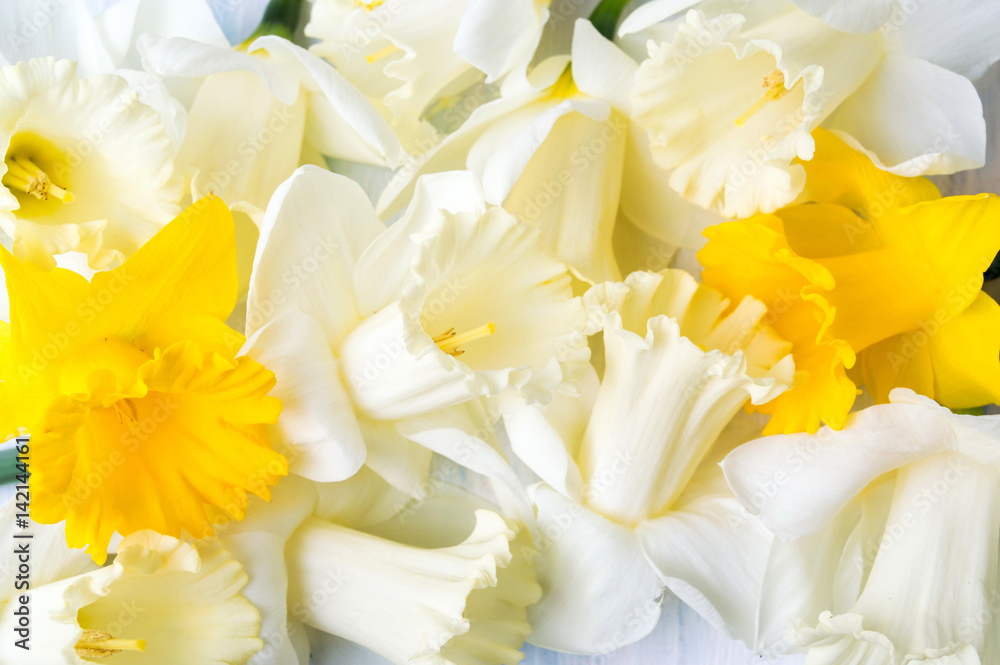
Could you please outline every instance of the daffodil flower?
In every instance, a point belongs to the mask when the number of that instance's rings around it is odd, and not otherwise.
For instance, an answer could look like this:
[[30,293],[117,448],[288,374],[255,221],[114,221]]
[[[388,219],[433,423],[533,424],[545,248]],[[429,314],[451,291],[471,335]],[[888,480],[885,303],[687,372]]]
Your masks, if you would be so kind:
[[268,393],[274,385],[274,375],[249,357],[235,355],[244,338],[223,323],[235,303],[237,284],[232,215],[218,198],[207,198],[187,209],[116,269],[96,273],[90,282],[77,273],[58,268],[48,272],[0,251],[10,302],[11,321],[3,350],[4,410],[0,423],[30,433],[32,442],[31,517],[49,525],[64,520],[70,547],[88,546],[96,562],[104,561],[111,536],[149,529],[180,538],[182,530],[197,538],[213,534],[213,523],[244,517],[247,491],[264,496],[287,470],[287,460],[271,449],[266,425],[275,423],[282,404]]
[[764,651],[784,642],[807,652],[807,665],[833,665],[848,662],[875,665],[922,662],[952,665],[996,662],[1000,655],[996,639],[1000,626],[997,610],[1000,515],[1000,417],[958,415],[907,389],[892,391],[889,404],[873,406],[850,416],[842,432],[824,428],[815,435],[797,434],[765,437],[736,448],[722,463],[725,475],[742,504],[776,534],[761,601],[757,648]]
[[[317,40],[310,50],[326,59],[365,94],[390,121],[405,150],[416,155],[424,152],[469,115],[461,110],[464,104],[488,101],[496,92],[491,84],[511,72],[524,73],[542,40],[550,14],[549,0],[517,0],[502,3],[481,0],[318,0],[314,5],[304,33]],[[564,16],[557,26],[550,26],[550,37],[564,32],[572,26],[572,18]]]
[[864,156],[823,130],[816,131],[817,157],[803,164],[808,177],[803,202],[770,214],[716,226],[705,232],[710,242],[699,252],[705,282],[733,299],[750,295],[767,304],[777,332],[793,343],[797,375],[795,387],[762,409],[773,415],[766,432],[816,431],[821,421],[836,429],[842,427],[862,382],[879,402],[895,387],[909,387],[955,409],[973,407],[1000,400],[1000,307],[982,290],[983,274],[1000,248],[1000,203],[995,195],[941,197],[929,180],[903,178],[877,168]]
[[[0,657],[6,665],[27,665],[42,662],[53,665],[77,665],[94,662],[139,662],[151,665],[166,665],[178,662],[207,665],[222,662],[243,665],[262,647],[260,613],[241,593],[247,582],[247,573],[215,539],[187,543],[146,530],[133,534],[121,541],[113,564],[99,569],[83,552],[67,549],[62,526],[31,525],[31,541],[14,539],[15,507],[12,501],[0,511],[4,527],[0,533],[8,543],[31,542],[31,589],[15,590],[14,582],[19,562],[7,547],[2,560],[5,584],[0,599],[0,628],[7,636],[0,645]],[[29,627],[21,634],[17,609],[25,605],[29,610]],[[15,643],[23,638],[25,649]]]
[[[278,374],[277,393],[287,408],[277,427],[278,438],[291,446],[292,471],[322,482],[349,478],[364,463],[401,483],[413,483],[415,473],[429,462],[430,452],[413,440],[453,457],[465,431],[469,443],[492,436],[492,424],[480,400],[510,391],[544,402],[556,391],[571,391],[589,360],[582,300],[573,296],[568,269],[551,255],[540,235],[499,208],[486,206],[477,180],[469,173],[440,174],[423,178],[405,215],[388,229],[377,217],[365,193],[351,180],[314,167],[302,167],[276,191],[264,219],[249,292],[246,327],[250,352]],[[437,430],[443,437],[421,436]]]
[[182,193],[182,181],[174,175],[174,150],[159,112],[143,102],[125,78],[112,74],[97,74],[84,78],[78,77],[75,62],[45,57],[0,68],[0,148],[5,156],[0,172],[0,227],[14,238],[14,255],[48,268],[56,265],[52,255],[72,251],[86,252],[91,268],[101,269],[115,260],[123,260],[177,214]]
[[327,62],[281,37],[266,35],[236,49],[180,37],[163,37],[148,32],[138,36],[136,47],[147,70],[171,83],[190,78],[200,82],[188,111],[187,130],[176,161],[191,174],[191,194],[196,199],[213,192],[229,202],[234,210],[247,213],[258,224],[273,190],[302,163],[321,162],[323,155],[395,167],[401,146],[390,128],[367,99]]
[[[341,483],[317,484],[294,476],[276,488],[274,501],[268,504],[255,500],[247,521],[233,526],[221,539],[237,558],[255,559],[248,594],[262,591],[253,587],[255,574],[271,577],[269,596],[288,611],[280,628],[289,631],[276,639],[269,663],[291,663],[291,644],[316,632],[349,640],[399,665],[420,662],[448,665],[471,662],[515,664],[524,657],[519,650],[530,630],[524,608],[537,600],[541,592],[523,552],[523,530],[468,492],[448,485],[414,505],[396,502],[403,495],[373,474]],[[368,502],[358,502],[359,490],[368,495]]]
[[676,247],[697,247],[701,230],[722,218],[689,204],[659,183],[668,175],[652,161],[645,132],[629,122],[631,102],[628,94],[638,66],[631,58],[598,33],[590,22],[582,19],[575,22],[570,57],[554,56],[541,61],[528,76],[508,76],[498,98],[472,111],[467,121],[409,168],[405,167],[388,184],[379,201],[380,215],[392,215],[411,197],[416,179],[420,174],[467,168],[481,178],[488,203],[502,206],[520,220],[539,229],[559,258],[570,265],[576,275],[591,284],[622,279],[614,248],[632,227],[667,244],[654,266],[644,257],[634,261],[642,268],[665,268]]
[[719,455],[749,435],[742,420],[723,432],[748,400],[758,405],[781,393],[793,378],[788,346],[761,321],[766,312],[762,303],[746,298],[730,315],[724,315],[729,302],[682,271],[668,270],[658,273],[633,273],[625,282],[597,285],[586,296],[595,325],[603,328],[605,371],[599,386],[595,375],[581,400],[555,400],[547,406],[510,407],[503,419],[513,450],[544,482],[532,488],[542,540],[536,564],[545,595],[529,612],[534,631],[529,641],[544,647],[580,653],[600,654],[640,639],[656,625],[663,588],[670,589],[722,631],[745,640],[752,639],[756,601],[771,540],[762,526],[742,518],[740,505],[728,490],[716,464]]
[[734,11],[725,13],[728,3],[700,3],[685,16],[658,24],[692,2],[657,0],[640,8],[623,22],[619,34],[640,36],[648,29],[648,53],[636,76],[633,97],[634,120],[649,130],[657,164],[672,171],[668,184],[688,200],[732,218],[773,211],[793,201],[804,187],[805,173],[795,159],[810,160],[815,147],[810,133],[821,124],[867,155],[881,168],[900,175],[947,174],[984,164],[986,137],[981,103],[972,82],[1000,57],[1000,43],[975,27],[995,20],[997,7],[980,3],[934,0],[905,7],[886,2],[798,2],[808,13],[788,2],[761,2],[746,10],[745,3],[732,3]]

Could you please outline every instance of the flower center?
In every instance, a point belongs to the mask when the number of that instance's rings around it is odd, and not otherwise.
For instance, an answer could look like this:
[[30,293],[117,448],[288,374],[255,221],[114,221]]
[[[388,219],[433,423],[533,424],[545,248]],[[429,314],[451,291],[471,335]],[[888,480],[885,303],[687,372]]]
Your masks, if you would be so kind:
[[441,350],[450,355],[456,357],[461,355],[465,352],[458,347],[481,338],[492,336],[496,331],[496,322],[488,322],[488,323],[468,331],[459,334],[452,328],[443,333],[433,337],[433,340]]
[[775,69],[772,73],[764,77],[762,85],[766,90],[762,97],[755,102],[745,113],[735,120],[735,126],[741,127],[755,114],[770,102],[778,100],[785,96],[790,90],[785,88],[785,81],[783,73],[779,69]]
[[13,137],[4,160],[6,171],[0,182],[4,186],[17,196],[22,206],[34,199],[41,202],[45,202],[58,200],[62,204],[72,203],[75,199],[75,195],[65,188],[65,177],[68,171],[63,155],[44,139],[29,133],[19,133]]
[[135,404],[132,399],[127,398],[123,398],[111,405],[115,412],[119,424],[126,424],[130,429],[134,429],[138,419]]
[[111,634],[88,629],[84,629],[81,637],[75,646],[75,651],[80,658],[106,658],[123,651],[130,651],[145,652],[146,646],[146,640],[115,639]]
[[384,0],[353,0],[353,4],[358,7],[366,11],[366,12],[370,12],[384,3]]

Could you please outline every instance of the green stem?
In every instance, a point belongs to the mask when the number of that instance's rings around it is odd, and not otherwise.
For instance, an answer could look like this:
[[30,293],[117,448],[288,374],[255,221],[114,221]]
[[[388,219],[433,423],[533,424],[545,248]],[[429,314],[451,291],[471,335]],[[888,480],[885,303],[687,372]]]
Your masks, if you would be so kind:
[[0,485],[11,483],[14,481],[17,475],[16,463],[17,451],[13,448],[0,451]]
[[606,38],[613,41],[619,18],[629,0],[601,0],[590,16],[589,18],[591,22],[600,33]]
[[265,10],[261,22],[248,41],[264,35],[276,35],[292,41],[298,27],[304,0],[271,0]]

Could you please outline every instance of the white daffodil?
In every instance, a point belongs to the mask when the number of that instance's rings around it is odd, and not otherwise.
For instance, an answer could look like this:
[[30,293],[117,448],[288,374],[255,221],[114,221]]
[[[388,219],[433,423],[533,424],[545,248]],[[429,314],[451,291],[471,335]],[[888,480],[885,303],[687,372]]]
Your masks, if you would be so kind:
[[201,81],[189,106],[186,134],[176,162],[189,171],[191,194],[194,201],[211,192],[223,198],[232,209],[249,214],[258,224],[272,192],[301,164],[321,160],[321,155],[394,166],[399,157],[400,143],[369,101],[330,65],[308,51],[280,37],[267,34],[240,48],[222,47],[182,37],[161,37],[151,32],[138,36],[137,47],[147,70],[171,83],[183,78]]
[[753,636],[754,610],[771,539],[761,525],[744,518],[715,463],[720,455],[748,435],[741,421],[723,435],[723,431],[747,400],[761,404],[786,389],[793,378],[789,348],[762,321],[764,305],[749,298],[732,309],[723,298],[682,271],[668,270],[658,273],[633,273],[624,283],[599,284],[584,296],[596,322],[604,321],[605,372],[599,387],[595,376],[583,399],[509,409],[503,420],[513,450],[544,482],[533,489],[539,529],[544,537],[537,566],[545,596],[529,611],[534,631],[530,641],[541,646],[580,653],[602,653],[638,640],[650,631],[659,617],[659,599],[665,586],[726,633],[746,640]]
[[86,253],[90,266],[97,269],[128,256],[178,213],[183,184],[174,174],[174,151],[159,111],[141,101],[138,94],[121,75],[96,74],[80,79],[75,62],[44,57],[0,68],[0,144],[5,158],[0,173],[0,227],[14,238],[13,249],[16,256],[49,267],[56,265],[51,255],[74,251]]
[[[568,269],[551,255],[538,233],[484,202],[477,180],[469,173],[442,174],[423,178],[405,215],[388,229],[379,219],[364,192],[350,179],[306,165],[279,187],[266,212],[254,264],[247,309],[248,350],[278,375],[277,393],[285,408],[274,438],[288,445],[292,471],[320,481],[347,479],[364,462],[403,488],[419,482],[431,454],[413,440],[453,458],[463,455],[461,448],[492,438],[492,425],[479,398],[515,391],[534,401],[546,401],[556,391],[571,391],[588,360],[583,303],[573,296]],[[481,462],[510,477],[497,452],[484,442],[482,458],[457,460],[475,468]]]
[[939,0],[914,4],[915,11],[886,2],[818,2],[802,0],[798,3],[820,20],[785,0],[764,0],[747,9],[746,3],[708,1],[663,25],[658,22],[695,3],[655,0],[633,13],[621,24],[620,35],[634,35],[650,28],[647,57],[639,67],[632,96],[634,120],[649,130],[654,158],[660,166],[672,170],[668,184],[688,200],[729,217],[747,217],[759,211],[768,213],[793,201],[804,186],[804,171],[794,160],[811,160],[815,145],[809,133],[822,124],[857,149],[864,151],[880,168],[902,175],[947,174],[984,164],[986,135],[981,102],[969,78],[978,78],[1000,55],[1000,40],[976,27],[997,19],[997,5]]
[[467,118],[472,107],[492,99],[498,92],[494,82],[511,72],[523,75],[536,53],[558,47],[551,46],[566,40],[574,18],[595,4],[593,0],[569,3],[552,14],[549,0],[516,0],[509,2],[481,0],[315,0],[305,34],[317,40],[310,50],[331,62],[374,103],[390,121],[406,150],[415,156],[425,152]]
[[[437,492],[413,504],[376,475],[364,473],[344,483],[317,484],[293,476],[279,486],[271,503],[253,502],[246,521],[235,525],[222,539],[238,558],[251,547],[260,566],[249,569],[251,580],[247,595],[252,598],[255,571],[270,577],[267,594],[287,611],[287,620],[271,627],[285,632],[270,632],[265,624],[262,635],[276,635],[262,650],[260,663],[294,663],[291,646],[316,631],[348,640],[397,664],[501,663],[514,665],[524,657],[519,650],[530,630],[524,609],[541,595],[531,567],[520,553],[517,526],[462,489],[439,486]],[[321,649],[314,662],[329,662],[330,649]]]
[[645,133],[629,123],[630,89],[638,64],[598,33],[590,22],[582,19],[575,22],[571,57],[553,56],[539,63],[527,77],[510,75],[503,83],[500,98],[474,109],[462,126],[393,178],[380,197],[379,212],[388,216],[401,208],[412,193],[417,175],[468,167],[482,180],[487,202],[504,207],[517,218],[539,229],[559,258],[571,266],[577,276],[591,283],[622,279],[612,242],[621,226],[635,227],[669,246],[660,256],[635,260],[640,267],[658,269],[666,266],[676,247],[698,247],[700,232],[719,218],[689,204],[660,183],[668,176],[651,158]]
[[778,536],[769,561],[760,609],[759,651],[786,649],[782,637],[792,646],[807,652],[806,665],[933,663],[943,665],[976,665],[1000,659],[1000,540],[1000,416],[960,416],[907,389],[896,389],[890,395],[891,404],[874,406],[852,415],[841,432],[823,428],[815,435],[800,434],[765,437],[736,448],[722,463],[725,475],[741,502]]
[[[261,648],[259,611],[239,593],[247,582],[246,572],[214,538],[190,544],[143,530],[121,541],[113,564],[98,569],[81,550],[67,549],[63,527],[32,524],[25,530],[15,528],[15,507],[13,501],[0,511],[4,527],[0,534],[10,546],[4,550],[0,626],[6,637],[0,645],[0,658],[6,665],[51,664],[81,665],[114,656],[116,661],[165,665],[180,662],[202,665],[219,663],[244,664]],[[17,550],[20,543],[29,548],[30,589],[15,586],[16,580],[25,578]],[[31,540],[16,537],[31,532]]]

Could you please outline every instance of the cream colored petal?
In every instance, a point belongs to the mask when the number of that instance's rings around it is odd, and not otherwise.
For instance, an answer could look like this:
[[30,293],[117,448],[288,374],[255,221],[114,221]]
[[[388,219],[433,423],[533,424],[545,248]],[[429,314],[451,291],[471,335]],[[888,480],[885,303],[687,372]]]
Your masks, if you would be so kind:
[[534,557],[544,595],[529,611],[533,632],[528,641],[546,648],[585,654],[605,654],[639,640],[652,630],[659,619],[663,590],[655,571],[643,554],[638,537],[633,530],[612,521],[540,484],[534,490],[539,526],[544,538]]
[[[309,520],[295,533],[287,548],[290,582],[289,601],[309,603],[302,619],[312,627],[350,639],[397,663],[449,664],[477,661],[516,663],[522,657],[516,652],[529,629],[523,618],[523,607],[537,596],[533,579],[518,567],[511,569],[510,540],[516,535],[499,515],[488,511],[477,511],[476,527],[464,541],[452,547],[425,549],[400,544],[315,519]],[[320,594],[322,581],[331,581],[327,594]]]
[[548,3],[534,0],[517,0],[513,2],[498,3],[487,0],[471,0],[455,35],[454,50],[462,58],[487,74],[488,80],[493,82],[516,67],[526,67],[541,37],[543,28],[549,17]]
[[986,155],[986,129],[981,102],[975,88],[969,80],[944,68],[913,57],[890,55],[885,57],[868,79],[824,124],[850,145],[868,155],[878,167],[902,176],[945,174],[983,166]]
[[384,230],[362,189],[352,180],[312,166],[299,169],[275,192],[261,226],[248,298],[247,333],[252,334],[271,318],[284,311],[297,310],[310,315],[320,323],[332,349],[359,322],[359,316],[353,293],[354,266],[364,249]]
[[879,37],[842,34],[800,11],[785,5],[743,32],[745,17],[734,13],[710,17],[692,9],[671,43],[650,43],[649,58],[640,65],[632,95],[636,122],[650,130],[654,158],[661,167],[671,169],[670,186],[694,203],[720,211],[725,217],[747,217],[758,211],[770,212],[794,200],[805,181],[801,168],[792,164],[793,158],[811,159],[814,148],[810,133],[822,119],[861,84],[881,56]]
[[[8,165],[3,166],[5,187],[0,187],[0,214],[14,231],[16,255],[51,266],[49,250],[86,252],[94,269],[127,256],[178,213],[182,182],[174,176],[172,146],[159,113],[142,102],[123,77],[107,74],[78,79],[75,63],[45,57],[0,69],[0,145],[10,161],[17,157],[30,160],[44,171],[49,181],[71,192],[73,199],[65,204],[53,195],[44,200],[20,191],[12,192]],[[34,224],[21,235],[17,227],[21,220]]]
[[260,612],[239,593],[249,580],[242,566],[213,538],[189,544],[149,531],[142,531],[127,537],[120,545],[113,566],[121,576],[111,587],[108,594],[81,609],[77,617],[81,627],[107,633],[117,638],[146,640],[146,652],[123,652],[115,658],[124,663],[162,663],[184,662],[194,665],[213,665],[220,662],[245,663],[264,645],[259,638]]
[[339,373],[339,365],[332,353],[321,326],[313,317],[295,311],[286,311],[263,326],[248,340],[244,352],[275,373],[277,383],[271,394],[282,401],[282,416],[271,429],[272,443],[286,448],[283,452],[289,463],[289,471],[320,482],[345,480],[355,473],[365,461],[366,449],[361,430]]
[[[923,406],[893,404],[874,406],[849,416],[843,431],[822,428],[816,435],[799,434],[764,437],[740,447],[728,456],[722,464],[730,485],[747,509],[759,516],[770,529],[782,538],[797,538],[817,532],[857,494],[878,476],[928,456],[957,448],[956,437],[947,423]],[[774,477],[779,477],[785,481],[776,485]]]
[[704,351],[682,335],[676,321],[662,315],[649,319],[645,339],[623,328],[620,316],[615,311],[606,317],[604,329],[606,371],[577,460],[587,487],[586,502],[595,510],[622,523],[635,524],[644,519],[659,516],[672,507],[724,426],[748,400],[765,401],[786,387],[772,377],[756,379],[748,375],[741,351],[730,356],[718,350]]

